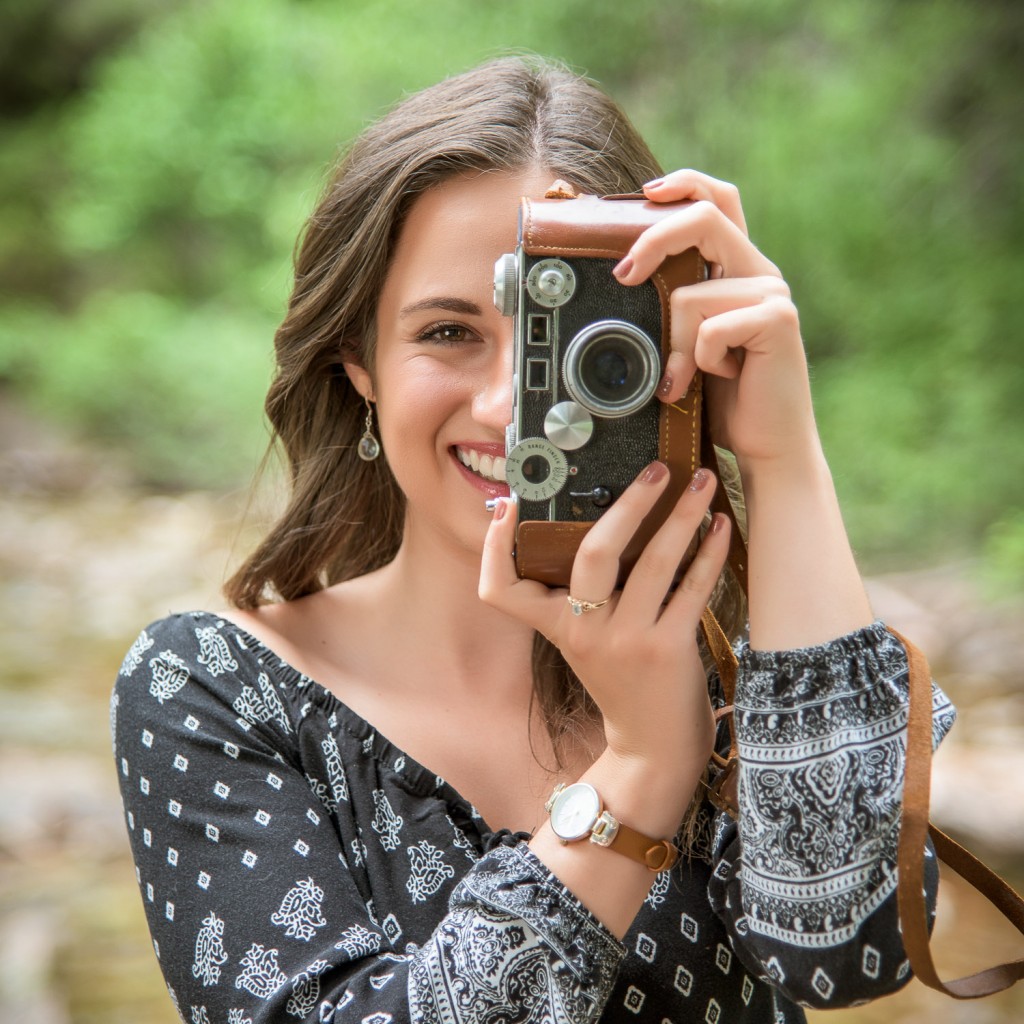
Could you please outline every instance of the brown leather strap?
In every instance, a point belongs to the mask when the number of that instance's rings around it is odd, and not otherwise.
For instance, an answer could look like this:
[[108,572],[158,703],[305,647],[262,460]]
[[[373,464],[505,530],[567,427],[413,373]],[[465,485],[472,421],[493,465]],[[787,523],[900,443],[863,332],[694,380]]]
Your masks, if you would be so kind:
[[702,631],[718,670],[726,702],[725,706],[716,712],[716,722],[726,717],[729,736],[729,750],[725,758],[713,751],[711,760],[721,769],[710,785],[705,784],[709,798],[714,805],[735,819],[739,816],[738,797],[738,776],[739,758],[733,716],[733,708],[738,662],[727,637],[710,608],[706,606],[701,619]]
[[926,837],[931,834],[936,851],[941,859],[992,902],[1020,933],[1024,935],[1024,901],[1007,883],[942,832],[928,824],[932,744],[932,717],[931,674],[924,654],[896,630],[889,630],[901,641],[907,652],[909,668],[909,700],[905,778],[898,850],[898,875],[897,898],[904,946],[916,977],[930,987],[959,999],[979,998],[1008,988],[1024,976],[1024,960],[1008,962],[946,983],[939,978],[931,956],[924,888],[924,858]]
[[638,832],[619,822],[617,833],[608,848],[643,864],[651,871],[658,872],[670,869],[678,861],[680,854],[678,849],[668,840],[655,840]]
[[729,565],[744,595],[748,592],[747,558],[748,554],[745,540],[739,526],[735,511],[723,481],[725,476],[720,458],[712,440],[708,404],[705,400],[701,405],[701,442],[702,450],[700,456],[701,465],[708,466],[715,465],[719,483],[712,498],[711,511],[724,513],[729,519],[731,523],[728,560]]

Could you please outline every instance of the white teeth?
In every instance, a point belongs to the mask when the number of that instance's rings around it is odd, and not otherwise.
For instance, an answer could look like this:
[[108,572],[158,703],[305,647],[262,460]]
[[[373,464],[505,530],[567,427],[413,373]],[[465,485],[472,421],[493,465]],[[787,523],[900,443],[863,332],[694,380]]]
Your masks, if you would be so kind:
[[500,483],[505,483],[506,459],[501,456],[493,456],[486,454],[481,454],[475,450],[456,447],[456,454],[461,463],[485,478]]

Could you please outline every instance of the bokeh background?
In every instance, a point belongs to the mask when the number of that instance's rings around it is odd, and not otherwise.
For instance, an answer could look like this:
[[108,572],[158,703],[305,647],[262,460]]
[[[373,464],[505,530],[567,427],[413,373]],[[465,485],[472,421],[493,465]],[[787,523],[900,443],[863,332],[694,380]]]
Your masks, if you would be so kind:
[[[171,609],[217,605],[220,580],[274,506],[274,472],[258,493],[248,487],[267,440],[260,407],[269,375],[272,334],[286,299],[292,243],[341,145],[403,94],[497,54],[520,49],[558,57],[599,80],[632,115],[667,167],[696,166],[740,185],[754,240],[785,271],[799,306],[813,370],[820,427],[877,609],[925,646],[937,675],[962,709],[961,721],[936,763],[934,815],[1020,884],[1024,879],[1024,455],[1024,131],[1024,6],[1017,0],[558,0],[499,4],[450,0],[3,0],[0,4],[0,961],[0,1023],[77,1024],[172,1021],[173,1015],[150,948],[124,836],[107,734],[107,696],[122,655],[141,625]],[[941,966],[962,971],[1023,950],[994,916],[952,879],[945,885],[936,941]],[[915,984],[895,998],[831,1015],[834,1021],[1016,1021],[1024,1018],[1024,992],[968,1005],[945,1000]]]

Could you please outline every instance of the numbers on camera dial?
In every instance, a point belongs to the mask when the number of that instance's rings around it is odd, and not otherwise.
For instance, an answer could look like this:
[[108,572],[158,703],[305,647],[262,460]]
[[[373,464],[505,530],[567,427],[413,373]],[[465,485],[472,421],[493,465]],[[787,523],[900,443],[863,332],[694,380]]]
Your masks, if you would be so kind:
[[531,269],[527,277],[527,290],[531,298],[539,305],[549,308],[555,308],[561,306],[571,298],[575,290],[576,284],[575,274],[570,266],[562,260],[550,258],[538,261]]
[[506,478],[512,491],[522,500],[533,501],[547,501],[561,491],[568,479],[570,470],[564,453],[544,438],[532,437],[517,444],[506,456]]

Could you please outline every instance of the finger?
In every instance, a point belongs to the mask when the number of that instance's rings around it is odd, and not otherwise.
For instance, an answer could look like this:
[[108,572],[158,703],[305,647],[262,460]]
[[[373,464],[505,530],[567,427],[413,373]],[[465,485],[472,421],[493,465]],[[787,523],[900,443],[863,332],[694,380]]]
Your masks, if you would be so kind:
[[[675,289],[670,298],[670,342],[672,351],[667,361],[658,393],[661,400],[670,403],[678,400],[684,393],[697,367],[694,351],[699,330],[704,322],[736,308],[758,305],[770,297],[789,297],[789,288],[781,278],[761,277],[757,278],[731,278],[703,282]],[[735,371],[739,365],[727,369]]]
[[656,621],[672,585],[678,574],[680,565],[707,511],[717,485],[714,474],[702,467],[696,471],[687,489],[682,493],[664,522],[645,547],[626,581],[618,607],[618,618],[645,627]]
[[709,601],[726,562],[728,554],[731,523],[724,513],[715,513],[709,529],[702,540],[695,557],[663,610],[659,625],[664,624],[667,629],[681,631],[695,625]]
[[795,306],[786,300],[776,298],[767,300],[755,305],[728,310],[704,320],[698,328],[694,348],[694,360],[701,370],[719,377],[734,378],[739,372],[742,358],[748,353],[765,353],[783,333],[795,340],[799,340],[799,325]]
[[564,591],[552,590],[537,581],[520,579],[516,571],[513,555],[517,518],[515,503],[509,499],[499,499],[485,538],[478,592],[481,601],[514,617],[546,635],[564,602]]
[[650,276],[668,256],[678,254],[695,246],[707,262],[721,265],[723,277],[754,277],[766,275],[781,277],[779,269],[757,249],[743,232],[710,201],[700,200],[665,217],[642,232],[626,255],[614,269],[617,280],[626,285],[639,284]]
[[644,469],[637,478],[610,507],[587,533],[580,545],[573,563],[570,592],[575,599],[594,602],[602,601],[613,592],[618,578],[621,555],[644,517],[649,513],[667,485],[669,475],[667,466],[660,462],[654,462]]
[[682,169],[670,173],[658,180],[644,185],[644,192],[652,200],[658,202],[669,202],[687,200],[706,200],[713,203],[746,235],[747,229],[738,188],[734,185],[693,169]]

